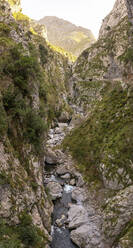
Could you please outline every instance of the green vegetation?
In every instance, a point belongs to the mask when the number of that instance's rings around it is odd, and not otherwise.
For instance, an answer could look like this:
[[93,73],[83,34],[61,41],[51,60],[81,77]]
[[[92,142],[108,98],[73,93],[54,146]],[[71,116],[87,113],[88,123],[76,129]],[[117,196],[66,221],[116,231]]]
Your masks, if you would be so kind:
[[6,113],[2,104],[2,102],[0,102],[0,140],[1,140],[3,136],[7,133],[8,124],[7,117]]
[[9,26],[10,25],[5,24],[7,23],[0,22],[0,33],[1,37],[2,35],[6,36],[9,35],[10,30],[11,30]]
[[[4,75],[8,75],[13,80],[13,84],[9,85],[7,89],[4,90],[3,95],[3,110],[1,104],[1,112],[0,131],[1,137],[5,134],[7,130],[7,123],[6,112],[5,114],[4,107],[8,115],[8,119],[11,123],[17,116],[17,122],[24,120],[23,121],[23,125],[22,132],[24,136],[25,142],[26,140],[31,144],[38,150],[40,149],[42,138],[43,140],[43,134],[47,131],[47,126],[41,116],[39,112],[33,111],[31,105],[26,105],[26,101],[27,97],[31,103],[31,96],[34,91],[34,87],[32,83],[30,86],[29,80],[36,81],[40,78],[40,69],[39,65],[35,56],[31,56],[23,55],[23,49],[20,43],[9,49],[8,55],[4,61],[2,73],[4,77]],[[10,124],[8,132],[10,133]]]
[[23,12],[14,12],[13,14],[14,18],[18,21],[25,22],[27,22],[28,25],[30,18],[22,13]]
[[129,62],[133,64],[133,48],[131,47],[130,47],[126,49],[124,53],[120,56],[119,57],[120,61],[125,63],[125,64],[129,63]]
[[75,62],[77,58],[77,56],[74,56],[72,53],[65,50],[61,47],[57,46],[54,45],[48,42],[49,47],[54,51],[59,53],[68,58],[70,61]]
[[32,219],[30,215],[29,215],[25,212],[23,212],[20,217],[20,222],[18,225],[14,226],[9,226],[4,220],[0,219],[0,248],[24,248],[30,248],[28,247],[35,248],[44,248],[47,239],[42,231],[38,228],[32,224]]
[[45,65],[43,64],[47,63],[48,50],[41,44],[39,44],[39,47],[40,57],[42,65]]
[[[133,132],[133,125],[132,121],[133,115],[133,100],[132,102],[133,89],[131,88],[123,90],[118,81],[115,86],[111,86],[105,93],[102,100],[96,104],[94,112],[91,115],[81,126],[76,129],[68,136],[66,138],[63,144],[65,148],[68,146],[74,158],[78,161],[79,165],[82,169],[88,176],[89,181],[91,176],[94,178],[100,176],[99,169],[100,164],[104,164],[106,169],[104,169],[106,174],[107,178],[114,178],[119,175],[117,172],[118,168],[123,168],[130,176],[133,180],[130,164],[132,160],[133,162],[132,156],[133,142],[132,138]],[[122,178],[118,179],[122,182]]]
[[[20,88],[23,92],[27,93],[28,89],[28,81],[29,77],[37,77],[39,72],[39,66],[36,59],[34,57],[30,56],[22,55],[22,49],[21,44],[19,45],[14,47],[10,49],[10,54],[6,61],[3,71],[6,75],[8,75],[12,77],[14,81],[14,84]],[[14,64],[13,62],[14,60]]]
[[8,175],[4,172],[6,171],[1,171],[0,174],[0,185],[9,184]]
[[40,148],[41,149],[40,145],[43,140],[44,137],[43,136],[44,132],[46,132],[48,128],[47,123],[46,125],[44,121],[39,114],[35,113],[36,112],[30,109],[29,110],[26,114],[26,130],[25,135],[28,139],[29,142],[35,146],[38,152],[39,152]]
[[[40,114],[35,111],[36,110],[33,111],[30,107],[26,106],[25,102],[22,96],[22,95],[18,89],[18,88],[13,89],[12,87],[9,87],[5,93],[4,94],[3,98],[3,102],[5,109],[10,117],[10,121],[15,119],[17,116],[18,120],[22,120],[23,118],[23,127],[22,131],[23,135],[23,138],[27,140],[29,143],[34,145],[36,149],[36,151],[39,151],[40,150],[41,142],[43,138],[43,134],[47,131],[47,126],[44,121],[41,117]],[[1,125],[1,129],[6,127]],[[2,118],[1,121],[2,123]]]
[[131,246],[133,246],[133,220],[132,222],[132,226],[129,231],[128,234],[129,241]]

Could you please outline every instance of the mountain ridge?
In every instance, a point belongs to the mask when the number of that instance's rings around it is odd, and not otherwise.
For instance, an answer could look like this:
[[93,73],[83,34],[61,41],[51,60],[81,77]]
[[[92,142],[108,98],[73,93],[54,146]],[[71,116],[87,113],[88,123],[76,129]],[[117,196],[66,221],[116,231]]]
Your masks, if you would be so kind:
[[73,55],[77,56],[85,49],[95,42],[95,40],[94,36],[90,30],[86,28],[80,27],[82,26],[77,26],[68,21],[61,18],[59,18],[55,16],[47,16],[43,18],[38,22],[45,25],[47,29],[48,41],[54,45],[61,47],[67,51],[72,53]]

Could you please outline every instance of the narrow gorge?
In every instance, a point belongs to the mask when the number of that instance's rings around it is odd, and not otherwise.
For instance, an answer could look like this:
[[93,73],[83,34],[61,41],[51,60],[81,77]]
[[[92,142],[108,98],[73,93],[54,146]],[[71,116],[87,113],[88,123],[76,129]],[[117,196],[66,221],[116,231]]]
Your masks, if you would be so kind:
[[75,62],[71,62],[72,56],[65,52],[62,48],[51,45],[48,41],[46,27],[23,14],[19,0],[0,0],[0,248],[111,248],[133,248],[133,84],[133,5],[132,0],[116,0],[113,9],[103,21],[99,34],[98,40],[82,52]]

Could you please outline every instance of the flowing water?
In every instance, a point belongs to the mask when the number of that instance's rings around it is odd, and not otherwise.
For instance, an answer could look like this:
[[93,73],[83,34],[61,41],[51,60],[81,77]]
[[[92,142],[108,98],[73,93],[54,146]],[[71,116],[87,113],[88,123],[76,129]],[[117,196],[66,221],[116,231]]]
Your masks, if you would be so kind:
[[[51,248],[77,248],[77,246],[71,241],[70,236],[70,232],[67,225],[67,215],[69,207],[69,203],[70,205],[72,202],[72,200],[71,195],[72,191],[75,187],[65,183],[65,179],[63,179],[56,175],[54,175],[55,171],[54,169],[52,172],[52,166],[51,168],[46,166],[45,169],[47,171],[47,175],[49,175],[49,180],[47,181],[53,181],[62,184],[63,190],[62,197],[57,199],[53,201],[54,206],[54,210],[52,216],[52,220],[51,235],[52,237]],[[56,222],[57,220],[61,219],[62,216],[66,217],[65,220],[66,220],[61,227],[58,226]],[[53,171],[53,175],[52,173]]]
[[65,215],[67,220],[67,218],[68,206],[71,202],[72,204],[71,195],[72,186],[66,185],[65,185],[63,193],[62,198],[59,199],[54,202],[53,222],[52,231],[52,239],[51,248],[76,248],[77,246],[71,241],[70,237],[70,233],[69,229],[68,229],[66,224],[59,228],[56,224],[56,220],[61,218],[63,214],[64,215]]

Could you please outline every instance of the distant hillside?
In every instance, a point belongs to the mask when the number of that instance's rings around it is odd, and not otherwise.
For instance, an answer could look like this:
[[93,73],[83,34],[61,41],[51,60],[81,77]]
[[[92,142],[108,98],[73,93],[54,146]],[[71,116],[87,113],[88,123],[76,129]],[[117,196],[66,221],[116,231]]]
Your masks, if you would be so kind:
[[79,26],[79,27],[69,22],[59,18],[52,16],[47,16],[38,21],[42,24],[46,24],[45,25],[47,29],[47,33],[49,42],[56,46],[62,47],[64,49],[68,52],[70,52],[75,56],[79,56],[83,50],[84,50],[90,46],[91,44],[95,42],[95,38],[91,30],[84,28]]

